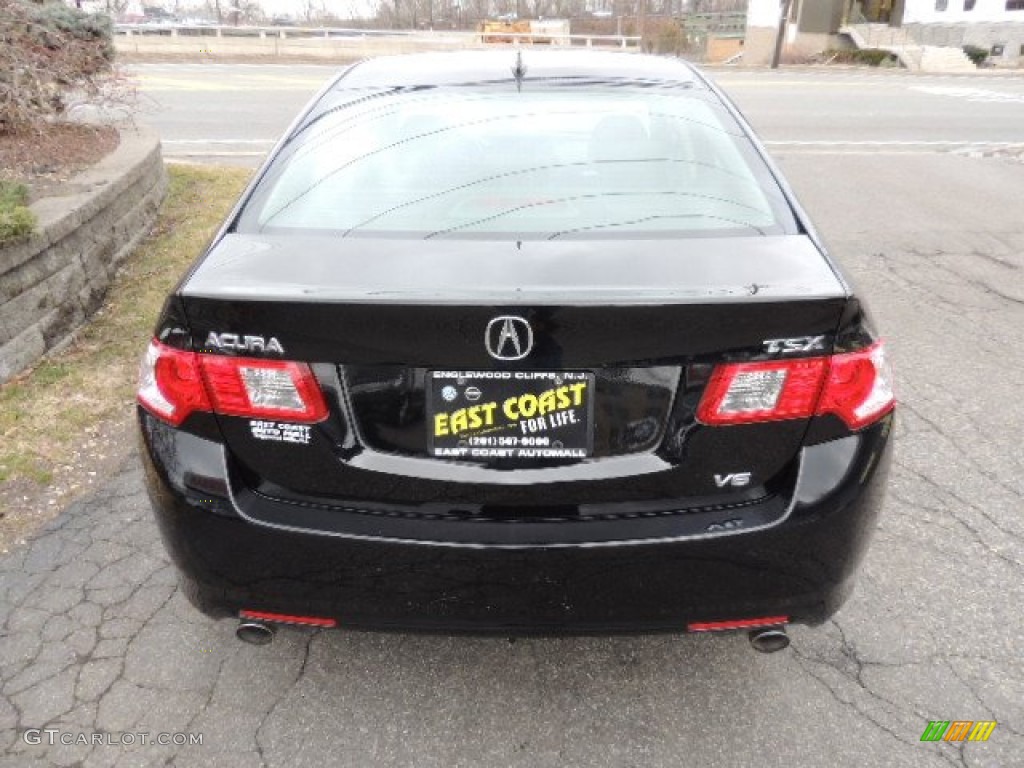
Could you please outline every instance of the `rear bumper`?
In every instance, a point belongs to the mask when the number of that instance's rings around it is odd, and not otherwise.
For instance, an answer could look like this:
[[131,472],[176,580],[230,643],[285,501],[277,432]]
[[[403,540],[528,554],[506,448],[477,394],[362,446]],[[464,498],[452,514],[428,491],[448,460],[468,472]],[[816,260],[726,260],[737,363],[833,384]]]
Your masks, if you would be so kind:
[[[719,535],[665,537],[616,543],[505,547],[323,535],[274,527],[243,518],[230,494],[205,498],[181,480],[190,471],[168,459],[182,456],[174,446],[176,432],[143,416],[143,454],[149,492],[164,541],[181,573],[185,591],[200,610],[212,616],[236,616],[243,609],[335,619],[340,627],[446,632],[572,634],[684,631],[688,623],[784,614],[797,623],[820,624],[839,608],[851,589],[853,574],[866,548],[878,514],[889,463],[891,415],[859,435],[803,450],[800,479],[786,516],[757,531],[724,531]],[[189,462],[212,464],[221,453],[219,444],[189,436]],[[208,478],[220,473],[226,490],[231,485],[221,464],[204,468]]]

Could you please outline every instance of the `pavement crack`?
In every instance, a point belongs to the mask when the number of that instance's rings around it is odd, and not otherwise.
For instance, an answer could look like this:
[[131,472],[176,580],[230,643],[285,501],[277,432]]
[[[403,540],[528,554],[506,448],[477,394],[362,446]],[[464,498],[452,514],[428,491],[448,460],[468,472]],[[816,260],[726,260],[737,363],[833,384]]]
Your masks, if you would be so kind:
[[908,402],[900,402],[901,409],[910,413],[937,434],[948,442],[954,451],[968,461],[975,470],[989,481],[1003,489],[1013,496],[1019,496],[1022,490],[1014,487],[980,463],[972,454],[964,450],[960,443],[951,436],[939,422],[927,416],[912,404]]
[[[854,670],[852,674],[840,665],[823,658],[812,658],[794,647],[794,656],[801,669],[825,688],[833,699],[900,743],[913,748],[918,747],[918,742],[909,739],[859,705],[853,698],[847,699],[822,675],[818,674],[812,667],[817,664],[829,667],[843,677],[853,682],[866,695],[883,706],[898,711],[905,711],[906,708],[874,691],[863,679],[863,669],[876,663],[861,659],[854,646],[848,639],[842,626],[834,618],[829,621],[840,634],[840,652],[845,659],[852,663]],[[955,766],[959,763],[949,755],[940,751],[941,758]],[[915,710],[914,715],[923,719],[923,715]],[[891,664],[887,666],[902,666],[902,664]]]
[[[1006,529],[988,513],[972,502],[955,492],[941,486],[934,480],[923,473],[897,460],[896,465],[901,469],[921,481],[941,494],[952,498],[967,508],[976,512],[993,526],[997,530],[1009,538],[1016,541],[1020,538],[1013,532]],[[978,529],[947,506],[943,513],[961,524],[984,549],[1015,568],[1024,568],[1024,563],[994,548],[982,535]]]
[[320,633],[320,629],[309,631],[304,645],[302,658],[298,670],[294,679],[268,709],[261,718],[254,732],[254,740],[261,768],[267,768],[268,764],[266,759],[265,748],[261,738],[261,731],[283,701],[287,699],[291,692],[301,681],[305,675],[313,641]]

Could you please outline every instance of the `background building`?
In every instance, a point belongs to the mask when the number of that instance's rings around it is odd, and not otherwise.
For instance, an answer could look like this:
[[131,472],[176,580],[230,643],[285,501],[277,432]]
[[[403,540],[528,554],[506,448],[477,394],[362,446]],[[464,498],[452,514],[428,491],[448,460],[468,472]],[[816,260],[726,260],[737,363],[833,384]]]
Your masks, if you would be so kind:
[[[1014,66],[1024,62],[1024,0],[791,0],[783,52],[789,57],[806,57],[830,48],[849,46],[854,41],[868,45],[893,49],[901,48],[977,46],[990,52],[990,62],[995,65]],[[745,63],[757,65],[769,63],[773,51],[783,0],[750,0],[748,8]]]
[[997,65],[1024,65],[1024,0],[906,0],[900,23],[914,39],[921,43],[937,45],[973,45],[990,51],[990,61]]

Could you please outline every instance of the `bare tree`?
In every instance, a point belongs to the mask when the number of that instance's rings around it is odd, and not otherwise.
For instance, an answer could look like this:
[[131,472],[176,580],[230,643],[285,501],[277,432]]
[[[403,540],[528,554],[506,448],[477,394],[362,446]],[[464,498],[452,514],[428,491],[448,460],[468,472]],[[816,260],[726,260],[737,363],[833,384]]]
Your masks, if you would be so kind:
[[248,24],[257,24],[265,21],[265,15],[261,4],[255,0],[239,0],[236,4],[240,20]]
[[[522,18],[584,18],[589,10],[609,10],[614,17],[620,17],[633,33],[640,33],[645,24],[652,24],[655,18],[682,17],[692,13],[724,13],[744,12],[749,0],[375,0],[377,25],[399,27],[418,26],[421,21],[426,23],[471,25],[479,21],[514,14]],[[302,0],[307,6],[310,0]]]
[[310,24],[326,15],[325,3],[321,0],[303,0],[302,5],[302,11],[303,17],[307,24]]
[[118,17],[121,16],[129,5],[130,0],[105,0],[105,8],[108,14],[114,17]]

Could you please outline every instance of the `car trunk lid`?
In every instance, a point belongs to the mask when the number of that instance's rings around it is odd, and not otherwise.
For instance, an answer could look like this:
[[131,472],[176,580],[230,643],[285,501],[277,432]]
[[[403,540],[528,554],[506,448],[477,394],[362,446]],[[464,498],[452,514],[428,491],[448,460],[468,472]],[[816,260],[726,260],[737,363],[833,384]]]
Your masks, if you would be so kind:
[[[624,472],[669,472],[671,479],[635,490],[636,499],[653,499],[664,493],[702,498],[762,486],[785,471],[799,450],[807,420],[707,429],[694,418],[702,390],[715,363],[802,355],[772,341],[822,337],[816,353],[828,350],[846,300],[846,289],[812,242],[804,236],[621,240],[537,241],[358,239],[230,234],[220,241],[180,287],[196,349],[212,353],[282,358],[312,363],[323,386],[333,392],[330,417],[310,433],[323,450],[267,440],[267,431],[238,416],[219,418],[234,456],[257,477],[277,488],[319,496],[352,495],[345,471],[367,465],[365,453],[404,459],[387,470],[427,478],[443,464],[449,478],[473,483],[482,504],[504,504],[501,487],[519,484],[511,470],[620,461],[631,456],[648,457],[648,463],[616,464]],[[501,454],[438,456],[434,419],[440,404],[437,373],[581,374],[592,388],[585,459]],[[534,346],[521,360],[496,360],[488,350],[488,326],[501,317],[518,317],[530,324]],[[412,483],[387,486],[396,501],[419,503]],[[575,504],[583,497],[567,485],[550,499],[552,505]],[[294,468],[295,451],[306,451],[301,469]],[[470,376],[464,388],[484,380]]]

